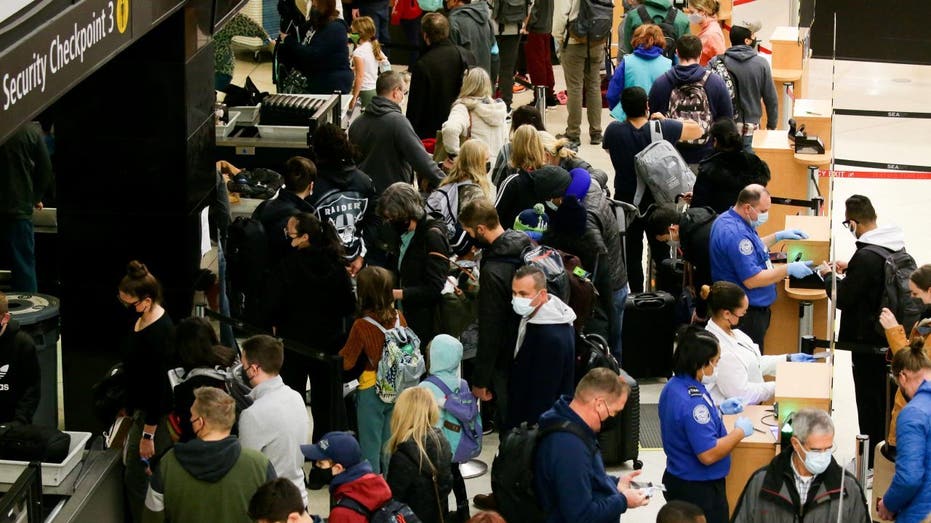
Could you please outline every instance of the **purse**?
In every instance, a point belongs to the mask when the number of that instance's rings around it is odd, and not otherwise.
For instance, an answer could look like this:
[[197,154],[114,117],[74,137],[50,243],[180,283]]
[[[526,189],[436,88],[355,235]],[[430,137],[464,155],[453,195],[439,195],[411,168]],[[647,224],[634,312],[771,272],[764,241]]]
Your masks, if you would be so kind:
[[461,262],[455,261],[439,252],[431,252],[427,255],[438,257],[450,263],[451,269],[448,279],[453,285],[453,291],[442,294],[435,318],[435,324],[436,332],[447,334],[458,338],[477,318],[479,281],[472,268],[464,266]]

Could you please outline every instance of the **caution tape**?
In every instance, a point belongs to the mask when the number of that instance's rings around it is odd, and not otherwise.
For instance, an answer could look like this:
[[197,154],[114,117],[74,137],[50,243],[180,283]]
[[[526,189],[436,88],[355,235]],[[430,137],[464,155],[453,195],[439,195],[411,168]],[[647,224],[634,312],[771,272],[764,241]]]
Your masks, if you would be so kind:
[[869,110],[834,108],[834,115],[874,117],[895,118],[918,119],[931,119],[931,113],[923,112],[891,111]]
[[[833,174],[835,178],[850,179],[893,179],[916,180],[931,180],[931,168],[927,168],[929,171],[895,171],[891,172],[873,171],[850,171],[834,170]],[[819,171],[819,177],[830,177],[833,171],[823,169]],[[837,160],[837,163],[849,164],[853,161],[846,160],[842,162]],[[875,162],[862,162],[865,163],[877,163]]]

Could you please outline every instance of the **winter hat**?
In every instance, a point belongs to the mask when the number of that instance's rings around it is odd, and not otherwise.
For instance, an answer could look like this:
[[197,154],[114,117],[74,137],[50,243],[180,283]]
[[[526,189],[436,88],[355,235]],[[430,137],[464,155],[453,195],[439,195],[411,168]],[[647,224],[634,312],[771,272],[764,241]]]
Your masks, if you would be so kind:
[[591,175],[585,168],[575,168],[569,172],[572,180],[565,193],[566,196],[575,196],[580,202],[584,200],[591,184]]
[[531,209],[527,209],[523,211],[517,216],[513,225],[513,230],[524,232],[534,241],[539,242],[542,238],[543,234],[548,228],[549,219],[545,211],[543,204],[538,203]]
[[564,169],[557,166],[547,165],[535,170],[531,174],[534,184],[535,192],[538,199],[543,201],[558,197],[564,196],[566,190],[569,186],[572,180],[570,174]]

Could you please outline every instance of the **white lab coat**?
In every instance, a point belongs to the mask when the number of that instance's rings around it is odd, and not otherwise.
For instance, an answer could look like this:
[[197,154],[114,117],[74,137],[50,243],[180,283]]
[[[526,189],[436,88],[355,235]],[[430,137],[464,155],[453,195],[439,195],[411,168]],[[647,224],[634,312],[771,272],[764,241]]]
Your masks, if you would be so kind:
[[777,363],[785,360],[785,355],[769,356],[761,355],[757,344],[752,341],[750,337],[738,329],[732,329],[731,334],[727,334],[724,330],[712,321],[709,321],[705,329],[714,335],[719,341],[721,353],[717,371],[717,383],[708,389],[714,400],[718,404],[731,397],[739,397],[748,405],[758,404],[773,398],[775,390],[775,382],[764,382],[763,375],[775,375]]

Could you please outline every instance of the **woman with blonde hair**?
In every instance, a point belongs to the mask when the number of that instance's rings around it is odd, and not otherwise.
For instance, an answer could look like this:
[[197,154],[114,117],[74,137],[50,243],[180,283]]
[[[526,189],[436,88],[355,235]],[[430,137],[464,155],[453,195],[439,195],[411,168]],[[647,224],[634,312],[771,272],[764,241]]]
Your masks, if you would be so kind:
[[448,517],[447,499],[452,488],[452,474],[451,469],[452,455],[449,443],[436,426],[439,419],[439,410],[432,393],[423,387],[412,387],[402,392],[397,399],[391,421],[391,435],[386,446],[386,452],[391,456],[386,479],[394,499],[408,504],[413,512],[425,523],[445,523]]
[[665,49],[666,41],[661,29],[655,24],[644,24],[635,29],[631,43],[633,52],[624,56],[618,65],[610,82],[606,95],[611,116],[618,121],[623,121],[627,118],[620,104],[621,93],[626,87],[639,86],[649,93],[654,81],[667,71],[672,68],[672,61],[663,54]]
[[472,138],[463,144],[450,172],[440,183],[437,189],[428,196],[426,202],[427,212],[446,221],[450,247],[455,255],[463,256],[471,252],[474,243],[465,231],[460,227],[455,227],[458,212],[471,202],[479,198],[492,200],[494,190],[489,180],[487,169],[489,154],[487,146],[480,140]]
[[473,67],[465,72],[459,96],[452,105],[447,121],[442,124],[442,140],[450,165],[459,153],[460,145],[470,138],[480,139],[488,146],[490,153],[496,155],[507,140],[507,108],[503,101],[492,99],[492,84],[488,74],[483,68]]
[[538,134],[544,149],[547,164],[561,167],[567,171],[571,172],[575,169],[583,169],[607,192],[608,175],[603,170],[593,167],[590,163],[578,156],[578,153],[569,146],[570,142],[567,138],[557,138],[547,131],[540,131]]
[[726,48],[723,33],[717,17],[720,6],[718,0],[689,0],[688,17],[690,23],[699,26],[698,36],[702,43],[702,51],[700,56],[699,63],[702,67],[706,66],[712,58],[725,52]]
[[511,138],[511,153],[510,164],[519,171],[509,176],[499,185],[495,206],[498,212],[500,223],[505,227],[510,228],[518,214],[525,209],[533,208],[534,204],[540,203],[534,190],[534,183],[530,173],[547,165],[546,154],[538,131],[534,126],[527,124],[520,127],[514,132]]
[[364,109],[376,94],[375,86],[381,67],[391,67],[376,37],[376,32],[373,20],[368,15],[352,19],[351,27],[352,35],[358,35],[357,47],[352,53],[352,64],[354,75],[354,81],[352,89],[352,97],[348,107],[353,108],[358,100],[361,104]]

